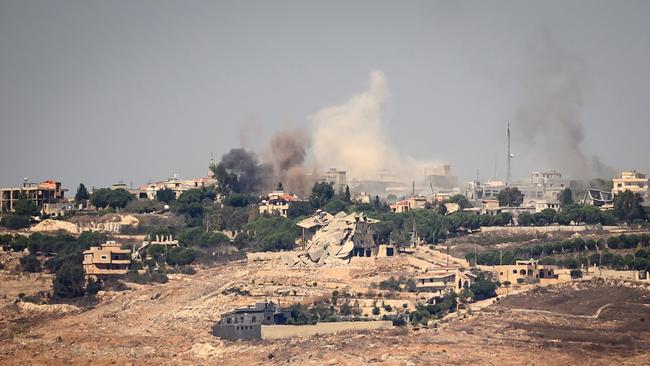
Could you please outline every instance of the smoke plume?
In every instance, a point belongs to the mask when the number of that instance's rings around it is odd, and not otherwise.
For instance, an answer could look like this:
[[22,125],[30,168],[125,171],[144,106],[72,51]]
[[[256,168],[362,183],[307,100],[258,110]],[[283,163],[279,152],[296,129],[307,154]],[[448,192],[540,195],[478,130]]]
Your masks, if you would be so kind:
[[548,36],[544,35],[532,44],[525,60],[522,81],[522,100],[516,112],[516,124],[523,133],[525,138],[545,159],[548,164],[570,176],[583,179],[599,176],[611,177],[612,168],[608,167],[595,156],[589,156],[583,150],[582,145],[585,134],[585,128],[581,116],[581,110],[583,102],[583,91],[586,80],[583,65],[558,47]]
[[316,163],[323,168],[333,167],[347,171],[347,176],[362,179],[376,179],[380,170],[387,170],[408,177],[421,170],[414,166],[419,164],[413,159],[401,155],[391,144],[385,132],[384,109],[389,94],[386,79],[383,73],[378,70],[372,70],[370,77],[370,82],[368,90],[352,97],[344,104],[323,108],[310,117],[313,127],[313,152]]
[[302,195],[306,195],[311,187],[312,182],[307,173],[307,169],[304,166],[308,145],[308,140],[304,133],[298,130],[292,129],[276,132],[272,137],[269,146],[271,161],[273,168],[275,181],[281,181],[286,191]]
[[239,190],[242,192],[260,192],[265,190],[270,183],[272,175],[272,167],[267,164],[260,164],[255,153],[246,150],[242,148],[234,148],[222,156],[221,163],[226,170],[237,175],[239,182]]

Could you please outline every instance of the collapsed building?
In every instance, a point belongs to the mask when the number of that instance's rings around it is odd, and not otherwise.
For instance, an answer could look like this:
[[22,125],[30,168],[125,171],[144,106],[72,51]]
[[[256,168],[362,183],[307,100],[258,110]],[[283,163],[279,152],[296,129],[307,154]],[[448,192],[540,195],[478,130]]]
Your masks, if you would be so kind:
[[353,256],[363,257],[380,256],[394,256],[394,246],[377,246],[375,233],[372,226],[380,221],[368,217],[363,213],[353,213],[347,214],[342,211],[335,215],[319,210],[312,216],[296,224],[303,229],[303,253],[285,258],[286,264],[290,266],[316,264],[320,265],[332,263],[348,263]]

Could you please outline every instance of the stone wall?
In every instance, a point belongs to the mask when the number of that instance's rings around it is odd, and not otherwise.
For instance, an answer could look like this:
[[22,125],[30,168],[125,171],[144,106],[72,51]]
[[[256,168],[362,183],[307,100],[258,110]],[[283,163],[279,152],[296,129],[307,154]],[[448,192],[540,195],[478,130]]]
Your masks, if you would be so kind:
[[373,330],[382,329],[388,329],[392,327],[392,321],[360,321],[356,322],[343,322],[321,323],[314,325],[304,325],[300,326],[292,325],[266,325],[262,326],[261,337],[266,340],[270,340],[297,337],[305,337],[322,334],[327,334],[348,331]]

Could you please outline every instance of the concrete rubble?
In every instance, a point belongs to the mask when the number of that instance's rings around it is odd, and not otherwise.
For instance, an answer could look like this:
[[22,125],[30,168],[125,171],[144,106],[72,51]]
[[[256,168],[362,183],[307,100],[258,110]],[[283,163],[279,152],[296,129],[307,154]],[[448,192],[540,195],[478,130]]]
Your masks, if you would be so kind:
[[319,210],[311,217],[296,224],[304,230],[316,230],[311,239],[307,241],[303,252],[297,255],[288,255],[283,257],[285,264],[291,267],[309,265],[336,265],[349,263],[355,247],[364,247],[373,242],[370,226],[380,221],[369,218],[363,213],[353,213],[347,214],[342,211],[334,216],[326,212]]

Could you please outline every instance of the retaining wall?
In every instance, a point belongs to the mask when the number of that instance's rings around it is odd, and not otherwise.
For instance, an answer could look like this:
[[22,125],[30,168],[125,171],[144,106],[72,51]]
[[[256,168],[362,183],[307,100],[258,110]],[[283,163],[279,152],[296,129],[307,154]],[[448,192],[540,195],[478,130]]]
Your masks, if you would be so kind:
[[392,327],[392,321],[360,321],[356,322],[343,322],[321,323],[313,325],[303,325],[299,326],[293,325],[263,325],[261,331],[261,339],[269,340],[298,337],[305,337],[322,334],[327,334],[348,331],[373,330],[382,329],[388,329]]

